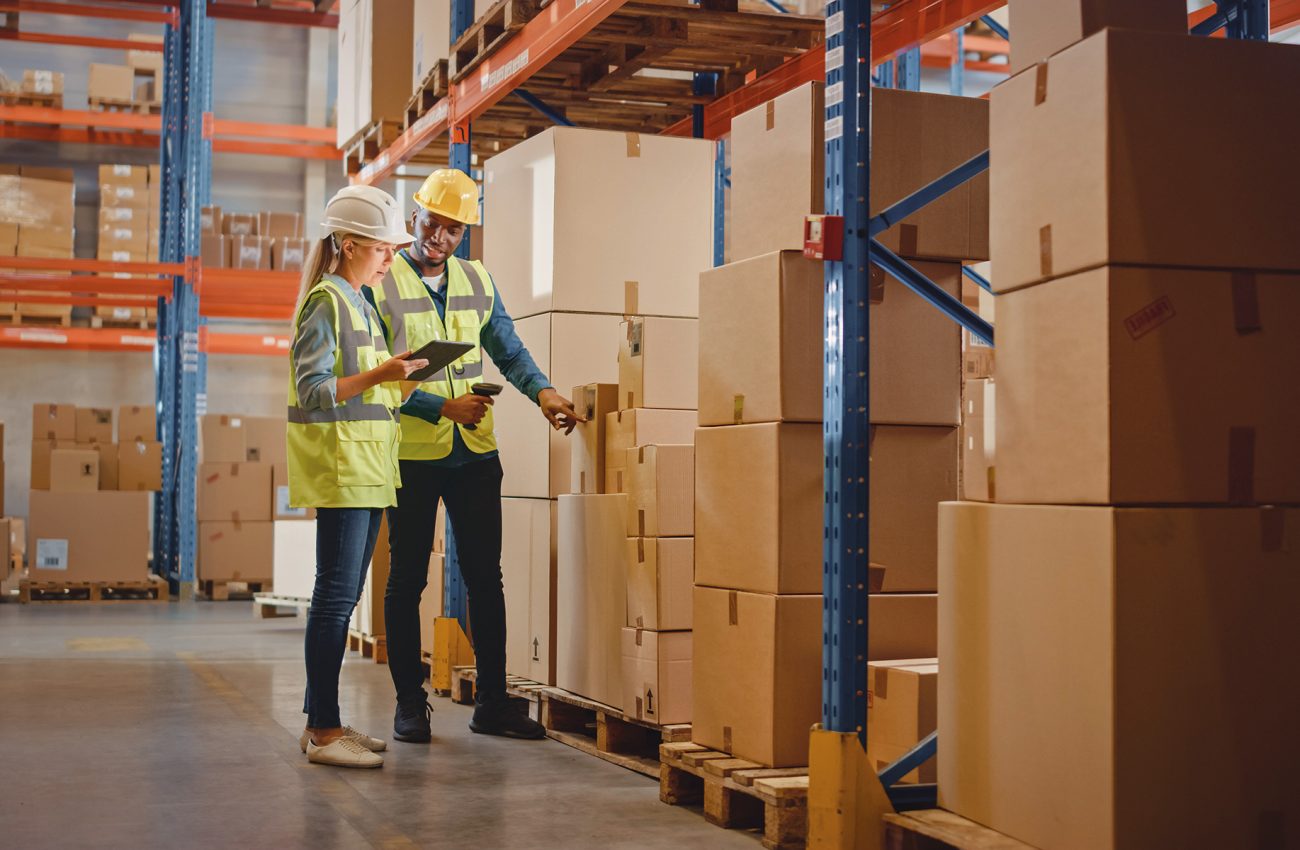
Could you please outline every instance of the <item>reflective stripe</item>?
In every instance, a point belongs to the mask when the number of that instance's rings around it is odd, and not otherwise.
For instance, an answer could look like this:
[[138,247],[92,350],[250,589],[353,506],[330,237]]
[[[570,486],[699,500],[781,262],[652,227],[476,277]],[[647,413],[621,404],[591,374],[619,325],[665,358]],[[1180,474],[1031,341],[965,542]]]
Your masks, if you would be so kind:
[[338,344],[342,362],[342,369],[344,376],[353,376],[360,373],[359,360],[359,348],[376,346],[374,342],[382,337],[375,337],[367,330],[363,331],[343,328],[342,316],[351,314],[343,300],[344,296],[331,287],[324,288],[336,300],[336,309],[340,318],[338,330]]
[[403,298],[391,266],[384,278],[381,286],[384,297],[384,306],[389,315],[391,326],[390,331],[393,337],[393,350],[398,353],[409,350],[405,319],[406,315],[434,311],[432,300],[426,297]]
[[447,300],[447,310],[454,310],[461,309],[468,310],[476,310],[480,315],[482,324],[486,324],[492,303],[487,294],[486,288],[477,268],[472,264],[456,260],[457,266],[464,274],[468,280],[473,291],[473,296],[450,296]]
[[399,413],[381,404],[346,403],[341,406],[329,409],[315,410],[308,410],[292,405],[287,408],[287,421],[296,424],[307,424],[330,423],[346,421],[394,421],[398,419]]
[[481,377],[483,373],[483,365],[481,360],[471,363],[467,363],[463,365],[455,365],[451,367],[456,379],[461,380],[467,380]]

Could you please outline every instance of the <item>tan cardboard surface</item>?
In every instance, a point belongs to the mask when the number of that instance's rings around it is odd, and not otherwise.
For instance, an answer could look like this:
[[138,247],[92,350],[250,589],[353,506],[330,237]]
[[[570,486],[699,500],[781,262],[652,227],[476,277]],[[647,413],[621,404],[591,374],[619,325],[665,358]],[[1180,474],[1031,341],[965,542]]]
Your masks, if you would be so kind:
[[691,630],[692,626],[692,605],[694,562],[694,538],[643,538],[637,537],[627,539],[627,627],[663,631]]
[[623,323],[620,332],[618,410],[640,408],[696,410],[698,400],[698,322],[693,319],[674,319],[654,317],[635,317]]
[[991,379],[965,380],[963,387],[963,421],[961,429],[962,474],[960,491],[962,500],[977,501],[993,501],[996,494],[996,385]]
[[30,493],[28,527],[29,576],[32,581],[76,582],[87,581],[145,581],[148,575],[148,560],[151,543],[149,529],[150,496],[144,493],[98,492],[58,492],[34,490]]
[[153,441],[157,438],[156,429],[155,410],[153,406],[133,406],[123,405],[118,408],[118,442],[137,440]]
[[287,463],[286,420],[278,417],[245,417],[243,421],[245,430],[245,448],[247,460],[268,463]]
[[247,460],[247,433],[245,425],[247,417],[235,415],[215,414],[205,414],[201,419],[202,458],[205,462],[224,463],[237,463]]
[[63,449],[76,449],[76,443],[70,440],[34,440],[31,447],[30,485],[33,490],[50,490],[51,458],[53,451]]
[[373,121],[384,120],[402,123],[405,106],[411,95],[413,0],[360,0],[340,8],[337,49],[339,74],[336,113],[339,146],[343,145]]
[[81,444],[99,442],[110,443],[114,441],[113,424],[113,412],[111,408],[82,408],[78,407],[75,414],[76,422],[76,441]]
[[1015,22],[1015,38],[1011,41],[1010,72],[1016,74],[1079,41],[1107,27],[1153,31],[1186,35],[1188,31],[1188,6],[1185,0],[1147,0],[1135,3],[1130,0],[1010,0],[1009,7]]
[[68,441],[76,441],[76,407],[69,404],[34,404],[33,409],[32,440],[42,439]]
[[88,97],[114,101],[131,102],[134,92],[134,69],[128,65],[114,65],[98,63],[90,63],[89,68],[87,90]]
[[621,633],[621,655],[623,696],[622,701],[625,712],[631,716],[661,724],[689,723],[691,718],[692,690],[691,656],[692,652],[692,632],[659,632],[625,627]]
[[571,457],[570,492],[576,494],[597,494],[605,492],[605,475],[606,415],[617,409],[618,384],[589,384],[573,388],[570,400],[575,404],[575,410],[587,420],[579,424],[573,433],[570,449]]
[[628,537],[691,537],[694,533],[694,447],[690,445],[650,445],[628,450],[625,464],[628,505],[626,528]]
[[913,426],[872,426],[870,452],[870,562],[886,568],[882,591],[937,591],[937,507],[940,502],[954,500],[958,492],[960,449],[957,429]]
[[83,492],[99,490],[99,450],[93,447],[68,449],[56,449],[51,452],[49,490],[63,492]]
[[153,491],[162,490],[161,472],[162,444],[155,441],[132,440],[117,444],[117,456],[119,489]]
[[627,485],[625,479],[626,451],[631,448],[654,444],[682,444],[693,443],[697,417],[694,411],[674,410],[635,409],[611,413],[606,416],[606,493],[625,492]]
[[938,595],[923,593],[872,593],[869,598],[869,661],[933,657],[938,654],[937,639]]
[[443,616],[443,597],[445,556],[435,552],[430,558],[427,589],[421,596],[419,610],[421,651],[432,655],[434,651],[434,619]]
[[197,517],[200,522],[215,521],[230,521],[247,522],[271,520],[271,499],[272,465],[248,462],[236,463],[206,463],[199,464],[197,492]]
[[556,502],[552,500],[505,498],[502,502],[502,549],[501,562],[506,603],[507,629],[507,672],[547,684],[554,683],[555,645],[555,527]]
[[197,569],[198,579],[202,581],[265,581],[273,577],[274,539],[274,523],[267,521],[246,522],[200,521],[198,525],[198,541],[199,547]]
[[[867,681],[868,712],[866,719],[868,750],[875,759],[884,761],[886,766],[904,754],[937,728],[938,667],[937,658],[871,662],[868,666]],[[905,781],[934,782],[937,770],[936,759],[930,759],[921,768],[906,775]]]
[[627,497],[620,494],[604,495],[560,496],[558,502],[558,540],[556,594],[557,686],[618,708],[622,705],[623,691],[621,679],[620,635],[625,618],[626,594],[626,542],[624,524]]
[[98,467],[98,489],[111,491],[123,489],[120,485],[119,472],[118,447],[116,443],[110,442],[106,443],[95,443],[88,446],[80,446],[80,448],[91,448],[98,452],[99,456]]

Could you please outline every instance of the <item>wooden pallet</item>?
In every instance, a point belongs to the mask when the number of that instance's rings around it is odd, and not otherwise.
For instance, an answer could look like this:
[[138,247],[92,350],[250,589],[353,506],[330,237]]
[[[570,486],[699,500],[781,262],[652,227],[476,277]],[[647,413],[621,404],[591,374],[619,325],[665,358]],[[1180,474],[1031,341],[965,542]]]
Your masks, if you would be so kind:
[[444,59],[436,62],[406,105],[404,126],[407,130],[422,117],[439,101],[447,95],[449,86],[448,61]]
[[127,319],[120,319],[103,316],[91,316],[90,321],[91,328],[115,328],[149,330],[156,328],[156,319],[149,317],[135,317]]
[[88,97],[88,106],[90,110],[95,111],[146,114],[161,114],[162,108],[161,102],[142,102],[131,100],[126,100],[92,97]]
[[343,146],[345,173],[354,174],[388,148],[404,130],[403,126],[393,121],[379,120],[368,125],[356,134]]
[[895,814],[885,814],[885,846],[893,850],[1035,850],[1031,846],[942,809],[928,809]]
[[475,23],[470,26],[452,46],[448,62],[451,80],[458,81],[494,52],[511,36],[537,15],[542,6],[537,0],[497,0]]
[[63,105],[63,94],[47,94],[27,92],[0,92],[0,104],[16,106],[31,106],[61,109]]
[[770,768],[689,742],[663,744],[660,748],[660,799],[669,805],[701,804],[706,821],[727,829],[763,829],[763,847],[769,850],[793,850],[804,847],[806,843],[808,774],[807,768]]
[[78,582],[20,581],[18,602],[27,603],[81,602],[100,603],[134,601],[167,602],[169,598],[169,585],[164,579],[151,578],[142,581],[102,582]]
[[305,613],[310,605],[310,599],[279,596],[269,592],[253,594],[254,616],[260,619],[297,616],[300,612]]
[[385,636],[377,636],[367,635],[355,630],[348,630],[348,649],[355,652],[359,652],[364,658],[372,658],[377,664],[387,664],[386,640]]
[[18,326],[72,327],[72,310],[69,306],[65,312],[55,314],[47,313],[30,313],[17,310],[10,312],[0,312],[0,322]]
[[199,580],[197,597],[210,601],[245,601],[253,599],[254,595],[266,591],[270,591],[272,583],[270,579],[260,579],[256,580]]

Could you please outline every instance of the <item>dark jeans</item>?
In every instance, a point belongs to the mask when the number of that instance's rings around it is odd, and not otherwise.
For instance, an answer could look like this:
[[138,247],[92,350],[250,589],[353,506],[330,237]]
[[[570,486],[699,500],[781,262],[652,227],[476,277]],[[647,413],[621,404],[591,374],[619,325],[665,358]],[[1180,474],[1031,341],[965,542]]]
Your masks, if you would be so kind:
[[[385,600],[385,617],[388,664],[399,702],[424,700],[424,675],[421,662],[419,604],[427,583],[436,513],[440,499],[445,505],[450,528],[454,528],[459,567],[466,589],[477,667],[477,685],[480,699],[505,696],[505,605],[500,564],[502,527],[501,512],[502,467],[498,458],[494,457],[453,468],[439,467],[416,461],[400,461],[402,486],[398,491],[398,505],[387,510],[391,561]],[[441,595],[441,587],[428,589]]]
[[318,508],[317,513],[317,573],[306,625],[305,648],[307,679],[304,713],[308,715],[307,726],[313,729],[341,727],[338,700],[339,674],[346,646],[349,619],[361,594],[382,518],[382,508]]

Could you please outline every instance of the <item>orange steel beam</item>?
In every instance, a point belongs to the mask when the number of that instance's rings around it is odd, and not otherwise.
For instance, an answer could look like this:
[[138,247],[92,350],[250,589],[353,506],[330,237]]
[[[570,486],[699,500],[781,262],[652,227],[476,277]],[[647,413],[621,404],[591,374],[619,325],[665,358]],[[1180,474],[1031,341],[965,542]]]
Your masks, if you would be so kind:
[[450,97],[445,97],[437,103],[423,116],[402,133],[390,146],[379,154],[374,161],[368,164],[352,177],[352,182],[374,185],[393,175],[398,167],[406,162],[449,130]]
[[156,343],[156,333],[144,330],[31,327],[8,327],[0,329],[0,347],[17,348],[35,348],[57,350],[84,350],[152,352]]
[[[143,9],[115,7],[74,3],[57,3],[44,0],[0,0],[0,13],[9,12],[16,12],[28,14],[41,14],[60,15],[129,21],[177,26],[179,22],[179,15],[175,6],[167,5],[164,11],[152,11]],[[162,45],[155,46],[142,46],[134,49],[162,51]]]
[[155,303],[138,299],[120,298],[106,298],[83,294],[63,293],[45,295],[28,292],[11,291],[0,289],[0,298],[17,303],[47,304],[77,306],[126,307],[152,307]]
[[187,272],[184,263],[115,262],[90,259],[68,258],[39,258],[18,256],[2,258],[5,268],[44,271],[77,271],[108,274],[122,273],[182,276]]
[[157,115],[145,115],[133,113],[86,110],[74,110],[35,106],[0,105],[0,122],[20,122],[61,126],[79,126],[127,130],[161,132],[161,117]]
[[333,146],[251,141],[234,139],[216,139],[211,142],[214,153],[228,153],[273,156],[303,159],[340,160],[344,152]]
[[284,356],[289,349],[290,343],[289,337],[284,335],[266,335],[223,333],[214,333],[207,326],[199,328],[199,351],[210,354]]
[[0,287],[27,290],[50,291],[73,291],[87,293],[160,297],[170,300],[172,293],[172,282],[157,278],[119,278],[106,276],[72,275],[37,276],[0,273]]
[[[0,40],[104,49],[127,50],[161,50],[163,46],[150,42],[144,42],[87,36],[0,29]],[[0,12],[6,11],[0,7]]]
[[338,28],[339,15],[315,11],[312,4],[290,8],[267,6],[258,6],[215,1],[208,4],[207,13],[209,17],[264,23],[313,27]]
[[63,143],[105,145],[124,147],[136,147],[158,149],[160,142],[160,136],[142,132],[103,131],[92,128],[76,128],[30,125],[0,124],[0,139],[9,139]]
[[329,127],[314,127],[302,125],[290,125],[247,122],[216,118],[212,113],[204,113],[203,131],[205,139],[232,136],[289,141],[326,143],[332,145],[336,144],[336,129]]

